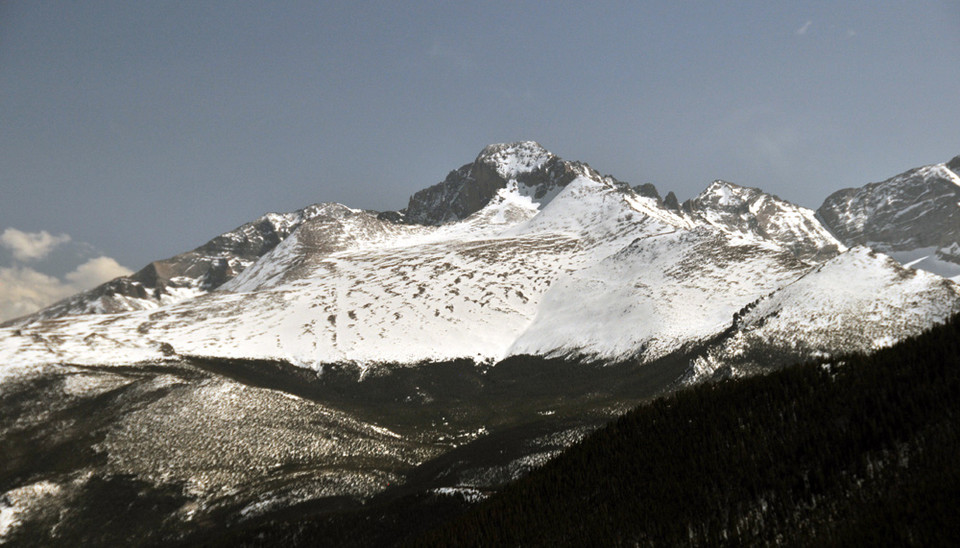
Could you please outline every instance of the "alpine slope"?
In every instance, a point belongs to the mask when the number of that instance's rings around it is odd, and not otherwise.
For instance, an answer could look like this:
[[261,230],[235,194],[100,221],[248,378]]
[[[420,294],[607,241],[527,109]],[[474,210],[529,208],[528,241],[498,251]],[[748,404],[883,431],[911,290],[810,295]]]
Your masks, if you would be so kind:
[[[798,358],[877,348],[914,334],[960,311],[960,287],[942,276],[912,270],[861,245],[892,253],[904,248],[890,239],[901,231],[869,230],[879,214],[905,219],[912,208],[942,206],[956,219],[956,194],[936,190],[902,193],[899,216],[873,205],[874,187],[834,194],[818,213],[754,189],[719,180],[682,205],[671,192],[664,200],[652,186],[632,187],[579,162],[565,161],[530,141],[487,146],[473,162],[451,172],[443,182],[416,193],[405,210],[375,213],[328,202],[286,214],[269,214],[183,255],[150,264],[148,268],[9,323],[0,332],[0,376],[49,364],[124,365],[183,357],[272,359],[319,371],[327,364],[354,364],[363,370],[466,358],[488,364],[519,353],[607,362],[652,360],[698,348],[701,356],[690,363],[695,378],[721,370],[725,356],[747,371],[748,357],[787,347]],[[952,169],[946,164],[915,173],[916,185],[938,185]],[[914,246],[947,255],[960,243],[909,237]]]

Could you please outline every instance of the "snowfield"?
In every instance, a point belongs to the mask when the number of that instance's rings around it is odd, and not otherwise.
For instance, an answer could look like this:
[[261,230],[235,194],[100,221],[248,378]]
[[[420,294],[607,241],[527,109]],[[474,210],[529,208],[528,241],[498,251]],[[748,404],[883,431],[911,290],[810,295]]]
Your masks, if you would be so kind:
[[918,334],[935,323],[960,312],[960,285],[927,272],[904,267],[892,259],[863,247],[856,247],[812,270],[800,278],[756,302],[738,318],[734,335],[696,360],[693,366],[694,379],[709,375],[722,366],[734,367],[734,374],[760,366],[765,355],[774,352],[802,359],[828,356],[831,350],[844,348],[868,351],[892,345],[906,336]]

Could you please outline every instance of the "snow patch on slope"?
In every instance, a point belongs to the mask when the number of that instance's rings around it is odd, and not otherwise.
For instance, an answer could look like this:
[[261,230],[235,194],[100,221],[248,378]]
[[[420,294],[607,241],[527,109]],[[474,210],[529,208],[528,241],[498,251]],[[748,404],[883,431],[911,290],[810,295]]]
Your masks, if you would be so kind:
[[[799,279],[755,303],[735,323],[736,330],[728,340],[692,364],[695,379],[711,374],[720,364],[738,364],[739,368],[772,366],[785,359],[792,361],[859,351],[869,351],[891,345],[902,339],[920,332],[960,311],[960,286],[933,274],[905,268],[892,259],[863,247],[856,247],[811,271]],[[758,348],[764,348],[764,356],[753,353]]]
[[797,277],[807,267],[789,254],[772,246],[737,240],[722,232],[703,228],[693,231],[678,231],[639,238],[621,251],[596,265],[576,271],[560,280],[544,297],[535,321],[511,348],[511,354],[584,355],[601,359],[615,359],[633,356],[649,360],[659,358],[687,344],[707,339],[727,328],[734,313],[747,303]]

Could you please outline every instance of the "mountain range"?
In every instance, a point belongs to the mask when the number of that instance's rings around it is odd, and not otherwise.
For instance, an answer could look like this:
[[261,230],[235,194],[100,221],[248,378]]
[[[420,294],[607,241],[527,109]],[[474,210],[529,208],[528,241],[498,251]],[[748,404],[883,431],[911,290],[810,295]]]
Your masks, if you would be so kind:
[[453,489],[477,497],[536,465],[635,403],[689,384],[755,373],[801,361],[876,350],[920,333],[960,311],[960,159],[911,170],[882,182],[836,192],[814,211],[727,181],[714,181],[699,196],[681,203],[672,192],[662,197],[653,185],[630,186],[583,163],[566,161],[530,141],[489,146],[441,182],[416,193],[401,211],[373,212],[327,202],[284,214],[268,214],[189,251],[0,326],[0,405],[10,413],[0,421],[0,438],[9,449],[8,470],[0,475],[0,537],[7,531],[56,529],[81,541],[100,501],[124,492],[134,513],[145,491],[151,504],[169,509],[143,533],[154,540],[174,538],[183,525],[229,524],[310,500],[339,504],[395,492]]
[[[633,188],[582,163],[563,161],[533,141],[489,146],[473,162],[451,172],[443,182],[416,193],[403,211],[377,213],[327,203],[284,214],[269,214],[218,237],[192,251],[151,265],[5,325],[2,356],[5,361],[101,363],[159,359],[171,354],[286,360],[307,367],[344,362],[368,365],[468,358],[486,362],[521,353],[609,360],[661,357],[687,344],[704,342],[725,332],[732,338],[751,325],[733,318],[743,307],[763,310],[760,301],[790,302],[798,281],[816,286],[814,300],[801,299],[819,323],[850,326],[842,331],[874,335],[817,342],[819,352],[850,344],[867,350],[909,335],[957,308],[956,286],[924,271],[908,270],[868,250],[892,254],[904,263],[948,276],[960,268],[960,179],[954,171],[960,161],[912,170],[887,181],[832,194],[817,213],[753,189],[717,180],[695,198],[679,205],[673,194],[662,200],[653,185]],[[786,327],[795,339],[810,340],[810,320]],[[868,298],[877,311],[864,329],[859,299]],[[855,292],[843,286],[845,277],[864,280]],[[752,341],[767,344],[756,329],[750,329]]]

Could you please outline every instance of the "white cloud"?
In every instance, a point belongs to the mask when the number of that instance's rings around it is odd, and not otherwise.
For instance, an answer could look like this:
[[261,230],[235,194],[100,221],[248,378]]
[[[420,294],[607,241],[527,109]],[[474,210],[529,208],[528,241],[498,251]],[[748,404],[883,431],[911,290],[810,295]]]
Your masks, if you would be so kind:
[[65,276],[68,281],[79,291],[92,288],[102,283],[117,277],[132,274],[131,270],[121,265],[114,259],[106,256],[101,256],[90,260],[80,265],[76,269]]
[[31,268],[22,266],[0,267],[0,321],[14,318],[34,312],[59,300],[88,289],[119,276],[130,274],[132,271],[120,265],[113,258],[102,256],[87,261],[65,276],[64,280],[45,274]]
[[60,299],[67,297],[73,293],[72,285],[67,284],[56,278],[26,267],[0,267],[0,321],[17,317],[33,312]]
[[812,23],[812,21],[811,20],[807,20],[802,26],[798,28],[795,32],[796,35],[802,35],[806,34]]
[[70,236],[65,234],[54,236],[46,231],[42,231],[33,233],[21,231],[11,227],[4,230],[0,237],[0,246],[9,249],[18,261],[28,261],[41,259],[46,256],[56,247],[70,241]]

